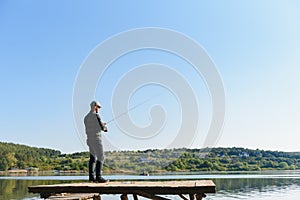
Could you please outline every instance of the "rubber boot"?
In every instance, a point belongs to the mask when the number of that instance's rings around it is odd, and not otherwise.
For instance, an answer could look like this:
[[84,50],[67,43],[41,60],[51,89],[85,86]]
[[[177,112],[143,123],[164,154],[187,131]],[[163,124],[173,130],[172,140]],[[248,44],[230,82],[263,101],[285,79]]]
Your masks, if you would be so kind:
[[95,181],[94,172],[95,157],[91,154],[90,153],[89,168],[89,181],[94,182]]

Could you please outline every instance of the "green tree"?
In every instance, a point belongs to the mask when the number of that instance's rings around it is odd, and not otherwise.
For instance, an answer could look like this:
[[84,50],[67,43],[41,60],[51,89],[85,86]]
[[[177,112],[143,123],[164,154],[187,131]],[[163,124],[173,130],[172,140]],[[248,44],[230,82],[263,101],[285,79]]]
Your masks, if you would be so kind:
[[289,169],[289,167],[287,163],[285,162],[280,162],[278,166],[280,169]]
[[16,167],[17,161],[16,156],[15,158],[15,153],[11,152],[10,152],[5,155],[7,156],[5,156],[9,167]]

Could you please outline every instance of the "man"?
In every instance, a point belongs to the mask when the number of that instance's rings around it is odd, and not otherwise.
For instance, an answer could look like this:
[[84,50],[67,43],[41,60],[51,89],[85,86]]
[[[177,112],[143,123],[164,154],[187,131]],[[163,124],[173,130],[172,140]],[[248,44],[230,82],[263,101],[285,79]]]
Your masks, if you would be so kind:
[[[103,123],[98,113],[101,107],[101,105],[96,101],[92,101],[90,105],[91,109],[89,113],[85,116],[84,121],[87,137],[87,144],[89,147],[90,156],[89,165],[89,181],[103,183],[109,181],[102,177],[102,170],[104,158],[103,146],[102,145],[101,131],[107,132],[106,123]],[[95,162],[96,164],[96,171],[95,168]],[[95,175],[96,172],[96,177]]]

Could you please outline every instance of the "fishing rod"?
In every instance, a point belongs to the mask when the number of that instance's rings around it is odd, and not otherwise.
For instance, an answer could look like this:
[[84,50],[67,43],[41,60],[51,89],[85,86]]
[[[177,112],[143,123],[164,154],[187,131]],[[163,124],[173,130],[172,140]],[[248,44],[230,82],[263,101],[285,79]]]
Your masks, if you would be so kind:
[[132,107],[126,111],[122,113],[114,118],[106,122],[106,124],[108,124],[125,115],[131,111],[141,106],[142,105],[143,105],[149,101],[161,95],[162,94],[158,94],[156,95],[151,97],[136,105]]
[[[104,124],[104,129],[108,130],[107,129],[107,125],[112,122],[121,117],[125,115],[131,111],[137,108],[151,100],[163,94],[158,94],[156,95],[151,97],[136,105],[132,107],[126,111],[122,113],[114,118],[108,121]],[[80,140],[83,146],[84,146],[86,149],[85,144],[80,136]]]

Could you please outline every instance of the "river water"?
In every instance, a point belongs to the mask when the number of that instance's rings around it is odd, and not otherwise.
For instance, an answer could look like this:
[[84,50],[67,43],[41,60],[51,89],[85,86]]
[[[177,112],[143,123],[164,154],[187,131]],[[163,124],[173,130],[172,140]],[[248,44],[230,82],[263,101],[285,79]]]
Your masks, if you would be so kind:
[[[214,181],[217,190],[216,194],[207,194],[206,200],[234,200],[238,199],[261,200],[271,200],[275,199],[284,200],[300,200],[300,171],[265,171],[263,172],[239,173],[240,172],[228,173],[212,173],[204,172],[184,174],[179,173],[173,174],[165,174],[145,176],[129,175],[107,175],[105,177],[111,180],[154,180],[183,180],[210,179]],[[27,192],[27,187],[33,185],[54,184],[76,182],[82,182],[87,180],[87,176],[34,176],[12,177],[0,176],[0,200],[8,200],[12,199],[17,200],[39,200],[39,194],[31,194]],[[120,199],[118,195],[103,195],[101,199],[108,200],[115,200]],[[181,199],[181,198],[173,196],[167,196],[171,199]]]

